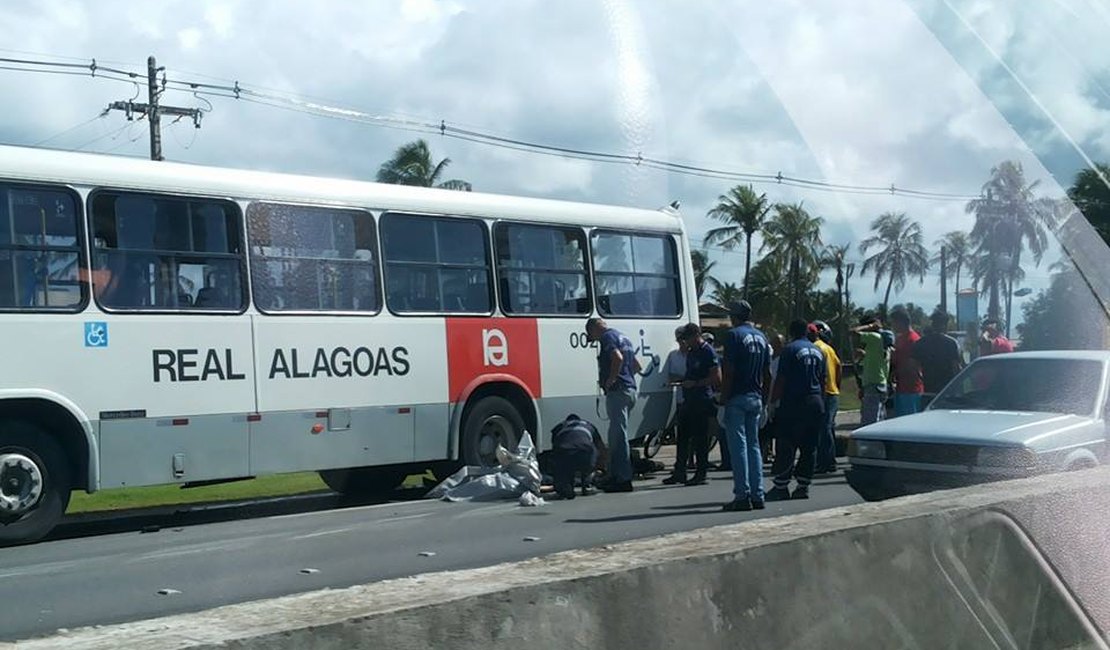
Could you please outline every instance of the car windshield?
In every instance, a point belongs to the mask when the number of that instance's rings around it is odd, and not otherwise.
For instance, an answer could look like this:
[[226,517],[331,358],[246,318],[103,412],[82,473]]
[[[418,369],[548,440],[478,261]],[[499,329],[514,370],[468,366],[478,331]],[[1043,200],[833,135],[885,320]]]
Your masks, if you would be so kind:
[[932,403],[930,409],[994,410],[1044,412],[1080,415],[1090,415],[1094,410],[1101,380],[1103,363],[1090,360],[1024,358],[982,359],[971,365],[940,393]]

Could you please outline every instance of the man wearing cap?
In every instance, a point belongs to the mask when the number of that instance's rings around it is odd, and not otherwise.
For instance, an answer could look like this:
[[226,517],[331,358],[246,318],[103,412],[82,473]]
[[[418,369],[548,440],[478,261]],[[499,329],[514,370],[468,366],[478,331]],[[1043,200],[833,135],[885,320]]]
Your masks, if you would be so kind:
[[742,300],[729,306],[732,326],[725,338],[721,398],[725,406],[725,426],[733,474],[733,500],[722,507],[726,511],[745,511],[764,508],[764,494],[762,478],[762,462],[758,431],[760,415],[769,395],[770,387],[770,346],[765,336],[751,321],[751,305]]
[[636,400],[636,388],[635,375],[640,369],[631,341],[619,331],[608,326],[604,319],[596,317],[587,320],[586,332],[589,342],[599,342],[598,366],[599,384],[605,394],[606,411],[608,418],[608,443],[610,455],[608,472],[605,483],[599,486],[604,492],[633,492],[632,479],[633,473],[627,435],[629,413]]
[[808,325],[808,338],[823,353],[827,368],[824,390],[825,421],[819,434],[816,453],[816,474],[828,474],[836,471],[835,420],[839,402],[839,397],[842,380],[842,364],[837,353],[831,344],[832,332],[828,325],[820,320]]

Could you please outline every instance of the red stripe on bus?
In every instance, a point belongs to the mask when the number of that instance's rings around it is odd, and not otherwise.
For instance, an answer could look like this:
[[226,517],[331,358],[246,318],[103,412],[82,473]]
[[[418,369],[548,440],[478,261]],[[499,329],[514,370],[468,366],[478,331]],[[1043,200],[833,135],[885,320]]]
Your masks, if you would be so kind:
[[172,420],[172,426],[181,426],[189,424],[189,418],[177,418]]
[[257,422],[262,420],[261,414],[247,414],[247,422]]
[[320,418],[328,417],[328,412],[326,411],[318,411],[316,412],[315,413],[315,417]]

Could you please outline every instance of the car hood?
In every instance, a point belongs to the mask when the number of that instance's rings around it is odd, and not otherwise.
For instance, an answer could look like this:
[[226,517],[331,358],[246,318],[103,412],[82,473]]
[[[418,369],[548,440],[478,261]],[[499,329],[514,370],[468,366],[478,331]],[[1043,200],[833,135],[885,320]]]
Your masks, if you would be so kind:
[[857,438],[957,444],[992,444],[996,445],[1019,444],[1039,446],[1049,443],[1053,434],[1085,427],[1097,427],[1097,421],[1088,417],[1038,412],[1027,412],[937,409],[883,421],[855,430],[851,435]]

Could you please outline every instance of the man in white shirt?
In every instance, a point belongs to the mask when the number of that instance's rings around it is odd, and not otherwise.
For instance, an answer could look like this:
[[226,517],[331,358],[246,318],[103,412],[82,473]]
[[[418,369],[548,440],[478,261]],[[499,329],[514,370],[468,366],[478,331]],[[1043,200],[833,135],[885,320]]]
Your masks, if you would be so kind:
[[[686,371],[686,352],[681,342],[682,326],[675,329],[675,338],[679,345],[669,353],[663,365],[663,370],[669,384],[679,384],[685,379]],[[674,422],[678,423],[683,401],[683,392],[680,388],[674,391],[675,399],[675,411]],[[673,484],[680,482],[677,478],[686,472],[684,467],[680,469],[677,459],[671,477],[664,479],[664,483]]]

